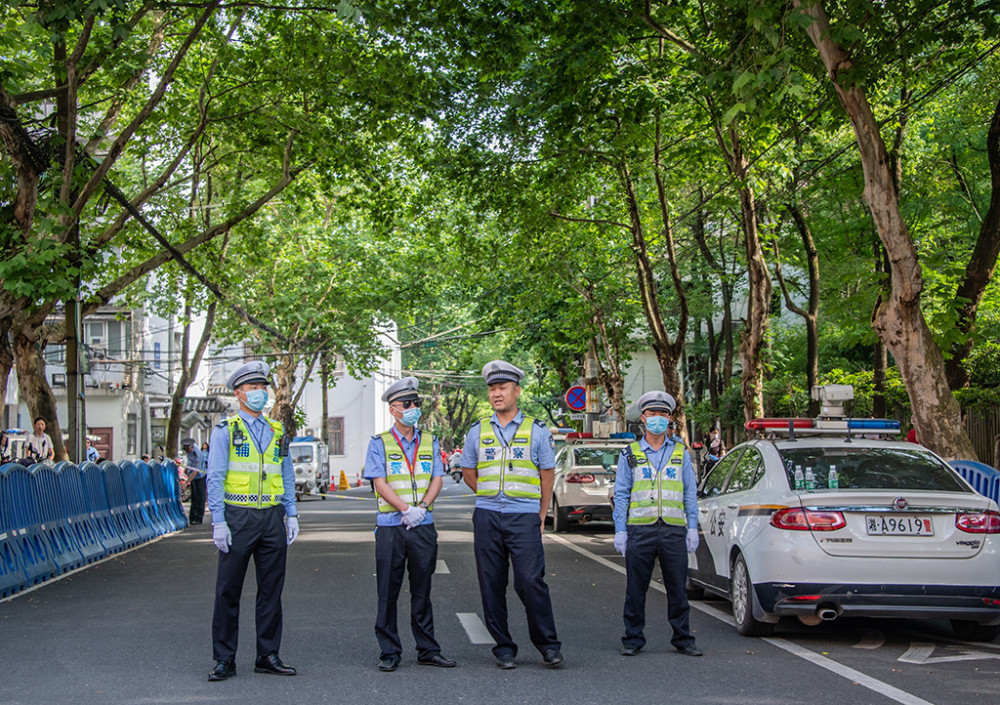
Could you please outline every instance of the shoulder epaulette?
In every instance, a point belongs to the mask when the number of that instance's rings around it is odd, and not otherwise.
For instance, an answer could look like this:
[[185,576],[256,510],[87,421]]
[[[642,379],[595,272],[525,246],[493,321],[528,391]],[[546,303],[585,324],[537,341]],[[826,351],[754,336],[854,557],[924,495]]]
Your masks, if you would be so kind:
[[537,419],[534,419],[534,424],[539,426],[543,428],[547,428],[546,424],[539,419],[535,418]]
[[224,418],[214,427],[219,428],[225,428],[228,424],[228,418]]

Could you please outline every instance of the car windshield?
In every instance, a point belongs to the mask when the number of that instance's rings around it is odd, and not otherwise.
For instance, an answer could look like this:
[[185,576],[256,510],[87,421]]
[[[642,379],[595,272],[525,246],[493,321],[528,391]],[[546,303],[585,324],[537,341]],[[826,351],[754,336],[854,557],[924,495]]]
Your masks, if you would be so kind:
[[576,466],[588,466],[592,467],[599,466],[612,471],[617,467],[618,459],[622,449],[618,447],[611,447],[609,448],[578,448],[574,450],[575,462]]
[[298,446],[292,445],[290,448],[290,455],[293,463],[308,463],[313,461],[313,448],[310,446]]
[[[957,474],[932,454],[918,448],[911,449],[860,447],[805,447],[779,448],[790,487],[795,488],[796,468],[801,468],[806,482],[811,468],[815,488],[913,490],[972,492],[958,478]],[[829,472],[834,466],[836,470],[836,478]]]

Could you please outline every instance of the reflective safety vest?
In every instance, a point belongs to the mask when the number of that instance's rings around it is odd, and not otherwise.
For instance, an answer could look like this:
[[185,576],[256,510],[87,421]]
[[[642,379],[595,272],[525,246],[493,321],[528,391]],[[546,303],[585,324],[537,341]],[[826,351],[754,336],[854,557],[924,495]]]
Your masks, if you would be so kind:
[[525,416],[508,445],[504,444],[495,432],[491,419],[485,419],[480,422],[480,432],[477,468],[477,496],[496,496],[501,492],[510,497],[541,499],[539,468],[533,463],[531,456],[531,436],[535,419]]
[[[408,466],[408,461],[402,448],[390,430],[379,435],[383,444],[386,463],[386,482],[399,498],[411,506],[417,506],[427,492],[432,475],[433,463],[433,435],[421,431],[412,474]],[[377,493],[378,512],[390,513],[399,511]],[[426,509],[432,512],[433,504]]]
[[271,441],[262,453],[258,452],[248,428],[242,418],[238,415],[226,420],[230,436],[228,468],[224,484],[224,503],[230,505],[263,508],[279,504],[284,491],[282,474],[281,441],[284,429],[280,422],[264,417],[273,430]]
[[633,469],[633,479],[627,520],[628,524],[652,524],[661,518],[665,523],[686,526],[683,491],[683,461],[685,446],[679,440],[674,442],[673,451],[668,461],[659,472],[654,468],[638,442],[631,443],[629,447],[636,460],[636,465]]

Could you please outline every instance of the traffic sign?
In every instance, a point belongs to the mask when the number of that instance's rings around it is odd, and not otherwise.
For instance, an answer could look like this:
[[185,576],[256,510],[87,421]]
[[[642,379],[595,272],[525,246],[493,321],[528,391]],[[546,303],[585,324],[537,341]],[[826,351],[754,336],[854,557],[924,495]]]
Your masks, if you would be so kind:
[[586,389],[582,386],[573,386],[568,389],[565,396],[565,400],[568,407],[574,411],[581,411],[585,410],[587,403],[587,396]]

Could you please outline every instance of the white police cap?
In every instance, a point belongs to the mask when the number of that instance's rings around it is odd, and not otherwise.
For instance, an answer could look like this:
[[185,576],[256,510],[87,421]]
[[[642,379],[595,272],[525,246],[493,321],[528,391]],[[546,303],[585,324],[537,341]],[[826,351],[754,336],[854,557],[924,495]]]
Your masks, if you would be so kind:
[[486,364],[483,368],[482,375],[487,385],[504,382],[513,382],[518,384],[525,374],[522,370],[502,360],[495,360]]
[[397,401],[411,400],[419,398],[418,390],[419,386],[419,381],[414,377],[410,376],[401,379],[388,387],[381,397],[382,401],[391,403]]
[[668,393],[661,391],[651,391],[642,395],[639,399],[637,404],[641,413],[649,410],[673,412],[676,406],[675,399]]
[[269,366],[265,363],[261,361],[255,361],[243,365],[230,375],[227,381],[227,385],[230,389],[234,390],[243,384],[254,382],[268,383],[270,373]]

